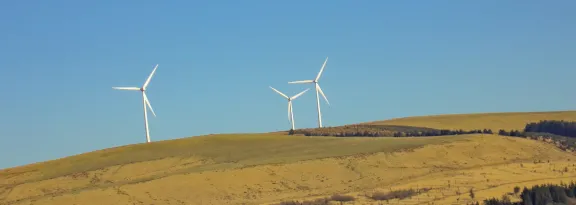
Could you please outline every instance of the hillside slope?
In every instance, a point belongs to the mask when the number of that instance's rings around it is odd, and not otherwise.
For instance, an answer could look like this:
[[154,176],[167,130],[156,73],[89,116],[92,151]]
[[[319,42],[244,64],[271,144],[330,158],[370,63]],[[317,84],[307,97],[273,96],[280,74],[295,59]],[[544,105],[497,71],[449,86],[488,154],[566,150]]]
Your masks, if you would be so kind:
[[[156,160],[120,165],[38,181],[4,187],[0,196],[4,204],[88,204],[238,204],[262,204],[278,202],[285,200],[328,196],[335,193],[354,193],[359,200],[370,201],[361,197],[366,191],[391,187],[396,188],[405,186],[434,188],[437,194],[430,196],[420,196],[422,201],[432,201],[455,196],[456,189],[466,190],[473,186],[478,190],[478,198],[491,195],[488,188],[497,190],[499,186],[506,186],[513,182],[526,182],[550,179],[557,180],[576,179],[576,172],[572,166],[568,172],[551,173],[550,166],[564,168],[566,160],[576,160],[573,155],[562,151],[551,145],[531,140],[490,135],[472,135],[444,138],[446,143],[425,146],[408,151],[367,154],[296,161],[279,164],[263,164],[256,166],[244,166],[251,163],[248,159],[219,164],[200,157],[177,158],[173,157]],[[543,165],[533,163],[534,159],[545,162],[552,161]],[[450,188],[446,181],[457,178]],[[386,142],[410,140],[396,138]],[[381,139],[367,139],[373,144]],[[522,169],[520,163],[526,163]]]
[[156,180],[174,175],[227,170],[266,164],[294,163],[298,161],[378,152],[391,152],[420,147],[425,145],[446,143],[464,139],[454,137],[397,139],[391,138],[353,138],[313,137],[261,134],[254,134],[246,135],[239,134],[235,135],[213,135],[157,142],[148,144],[139,144],[97,151],[56,160],[9,169],[0,171],[0,201],[14,202],[50,198],[56,195],[75,193],[83,193],[88,190],[106,188],[106,189]]
[[527,123],[532,122],[537,122],[541,120],[557,120],[576,121],[576,111],[554,111],[552,112],[518,112],[496,113],[459,114],[436,115],[426,116],[420,116],[400,118],[381,121],[362,123],[360,124],[387,125],[398,125],[433,128],[438,129],[461,129],[465,130],[480,129],[491,129],[496,132],[500,129],[510,130],[515,129],[522,130]]
[[[407,138],[349,138],[292,136],[269,134],[212,135],[111,148],[69,157],[0,171],[0,204],[217,204],[262,204],[278,202],[283,200],[322,197],[337,193],[348,193],[357,196],[357,201],[372,202],[363,196],[367,192],[375,189],[420,186],[428,186],[437,190],[415,198],[424,201],[441,201],[452,202],[462,196],[454,194],[454,188],[463,189],[474,187],[478,189],[478,198],[500,194],[513,183],[534,183],[544,180],[561,180],[572,179],[576,172],[570,161],[576,160],[571,153],[564,152],[551,145],[531,140],[490,135],[477,135]],[[373,123],[400,123],[417,126],[449,126],[453,129],[465,129],[477,124],[509,129],[525,122],[546,119],[576,120],[576,112],[551,112],[547,113],[510,113],[425,117],[404,118]],[[445,182],[455,176],[460,181],[448,186]],[[566,172],[557,172],[561,167],[565,167]],[[548,162],[533,164],[534,160]]]

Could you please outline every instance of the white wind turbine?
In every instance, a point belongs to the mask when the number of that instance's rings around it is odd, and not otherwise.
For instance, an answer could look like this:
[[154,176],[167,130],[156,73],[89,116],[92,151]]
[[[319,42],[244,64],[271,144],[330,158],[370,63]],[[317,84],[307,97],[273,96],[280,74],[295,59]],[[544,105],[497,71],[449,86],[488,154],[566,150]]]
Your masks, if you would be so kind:
[[288,118],[291,123],[291,129],[293,130],[295,129],[293,112],[292,105],[292,100],[296,99],[297,98],[309,90],[310,89],[307,89],[299,93],[292,97],[289,97],[281,92],[270,86],[269,86],[270,88],[288,100]]
[[149,131],[148,125],[147,114],[147,106],[148,106],[155,117],[157,117],[156,116],[145,93],[147,87],[158,66],[158,63],[154,68],[152,72],[149,76],[144,84],[141,88],[137,87],[112,87],[113,89],[122,90],[128,90],[141,91],[142,93],[143,102],[144,110],[144,117],[145,125],[146,139],[149,144],[150,140]]
[[295,81],[289,82],[287,83],[294,84],[302,84],[313,83],[315,84],[316,94],[317,103],[318,119],[318,125],[321,129],[322,125],[322,120],[320,108],[320,104],[319,93],[321,94],[326,101],[328,105],[330,105],[329,102],[326,97],[318,83],[319,78],[320,78],[323,71],[326,65],[328,58],[329,57],[327,57],[321,68],[320,72],[318,73],[316,78],[313,80],[309,80]]

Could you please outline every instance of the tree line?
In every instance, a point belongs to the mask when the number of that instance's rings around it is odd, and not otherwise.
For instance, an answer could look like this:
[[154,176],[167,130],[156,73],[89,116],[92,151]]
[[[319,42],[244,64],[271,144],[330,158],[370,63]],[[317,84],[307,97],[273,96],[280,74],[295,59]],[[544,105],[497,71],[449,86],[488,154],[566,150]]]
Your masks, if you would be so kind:
[[576,183],[572,182],[570,184],[566,184],[554,185],[550,184],[538,185],[533,186],[530,188],[525,187],[521,193],[518,193],[520,187],[515,187],[514,193],[518,195],[521,200],[520,202],[510,202],[509,197],[506,195],[501,198],[503,199],[492,198],[483,200],[485,205],[537,205],[560,204],[570,204],[567,202],[575,200],[576,194]]
[[306,136],[324,136],[347,137],[414,137],[437,136],[453,135],[472,134],[493,134],[492,129],[486,129],[464,130],[460,129],[456,130],[427,128],[421,127],[404,126],[386,125],[347,125],[347,126],[331,127],[291,130],[288,134],[302,134]]
[[544,140],[548,140],[553,143],[558,147],[564,150],[570,149],[572,150],[576,150],[576,122],[565,121],[561,120],[542,120],[542,121],[530,123],[527,123],[523,131],[517,130],[512,130],[508,131],[500,129],[498,132],[499,135],[520,137],[534,139]]
[[542,120],[538,122],[527,123],[523,131],[517,130],[512,130],[508,131],[501,129],[498,133],[499,135],[510,136],[516,136],[525,137],[533,135],[539,135],[556,136],[560,136],[572,138],[576,138],[576,122],[572,121],[556,120]]
[[525,132],[542,132],[554,134],[573,138],[576,138],[576,122],[572,121],[556,120],[543,120],[536,123],[530,123],[526,124],[524,131]]
[[[334,127],[315,128],[291,130],[289,132],[290,135],[297,134],[302,134],[306,136],[324,136],[347,137],[414,137],[437,136],[472,134],[494,134],[491,129],[481,129],[467,130],[457,129],[453,130],[447,129],[437,129],[420,127],[389,125],[365,125],[350,125]],[[563,137],[567,137],[576,139],[576,122],[552,120],[543,120],[538,122],[526,123],[524,130],[499,130],[497,134],[505,136],[532,137],[542,136],[555,139],[559,139]]]

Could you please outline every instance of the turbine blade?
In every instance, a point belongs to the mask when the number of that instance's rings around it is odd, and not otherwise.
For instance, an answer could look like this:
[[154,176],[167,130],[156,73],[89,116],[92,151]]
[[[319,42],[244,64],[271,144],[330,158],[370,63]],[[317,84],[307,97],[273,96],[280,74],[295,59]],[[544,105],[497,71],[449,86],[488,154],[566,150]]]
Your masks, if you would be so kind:
[[154,74],[158,66],[158,63],[154,68],[153,70],[147,79],[144,85],[143,86],[144,89],[147,88],[147,87],[150,82],[150,81]]
[[289,99],[289,97],[281,92],[270,86],[269,87],[275,91],[277,93],[281,95],[287,99]]
[[309,88],[299,93],[291,98],[293,100],[297,98],[302,95],[309,90]]
[[136,87],[112,87],[113,89],[120,90],[140,90],[140,88]]
[[150,103],[144,91],[143,95],[144,97],[144,102],[145,100],[146,104],[150,109],[154,116],[155,117],[156,117],[155,113],[151,105],[150,104]]
[[326,101],[329,106],[330,104],[327,98],[323,92],[320,86],[317,84],[316,86],[321,95],[323,96]]
[[315,81],[318,82],[319,78],[320,78],[323,71],[327,62],[328,58],[329,57],[327,57],[321,68],[321,69],[316,78]]
[[288,82],[290,84],[300,84],[311,83],[315,82],[312,80],[304,80],[300,81],[296,81]]

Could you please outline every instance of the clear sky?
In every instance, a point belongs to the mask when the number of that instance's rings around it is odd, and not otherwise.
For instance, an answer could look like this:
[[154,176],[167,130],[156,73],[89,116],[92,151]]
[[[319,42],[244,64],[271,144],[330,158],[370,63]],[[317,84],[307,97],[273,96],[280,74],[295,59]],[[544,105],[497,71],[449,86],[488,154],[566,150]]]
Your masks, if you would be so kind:
[[[576,66],[576,1],[565,0],[555,1],[518,0],[504,1],[344,1],[329,0],[307,1],[63,1],[4,1],[0,5],[0,169],[116,146],[145,142],[141,96],[139,92],[112,90],[112,86],[141,86],[156,63],[160,65],[146,92],[158,117],[149,117],[151,138],[156,141],[215,133],[263,132],[289,129],[286,101],[267,86],[272,86],[289,95],[293,95],[313,85],[291,85],[287,81],[311,79],[315,77],[325,58],[329,59],[320,83],[332,106],[322,102],[324,126],[331,126],[408,116],[449,113],[568,110],[576,109],[574,73]],[[312,89],[294,102],[296,128],[316,127],[315,95]]]

